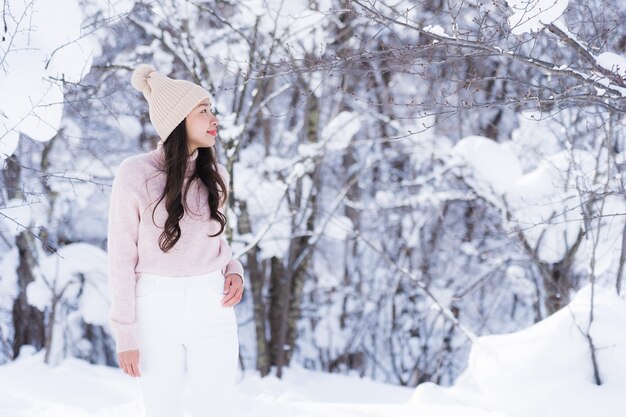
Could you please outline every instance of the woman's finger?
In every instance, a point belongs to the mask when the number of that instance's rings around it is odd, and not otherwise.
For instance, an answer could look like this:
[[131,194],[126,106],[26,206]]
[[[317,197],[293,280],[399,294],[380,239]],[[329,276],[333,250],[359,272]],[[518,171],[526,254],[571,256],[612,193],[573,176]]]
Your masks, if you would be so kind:
[[137,361],[133,361],[131,364],[131,366],[132,376],[136,377],[140,376],[139,372],[138,363]]
[[236,289],[235,291],[232,290],[228,292],[222,300],[222,305],[225,306],[229,306],[230,301],[233,299],[236,293]]
[[237,301],[237,297],[242,293],[242,291],[241,287],[235,287],[233,288],[235,289],[231,288],[230,292],[226,295],[222,301],[223,306],[230,306],[236,303],[230,301]]
[[128,374],[128,366],[126,362],[124,360],[121,364],[123,372],[127,374]]

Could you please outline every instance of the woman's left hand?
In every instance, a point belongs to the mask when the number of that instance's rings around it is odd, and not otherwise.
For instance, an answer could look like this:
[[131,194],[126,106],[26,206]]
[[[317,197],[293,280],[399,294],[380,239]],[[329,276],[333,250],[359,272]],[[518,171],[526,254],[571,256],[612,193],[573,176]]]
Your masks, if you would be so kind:
[[241,276],[233,273],[234,274],[229,274],[225,277],[224,288],[224,292],[225,296],[222,300],[222,306],[229,307],[239,303],[242,297],[243,291],[243,282]]

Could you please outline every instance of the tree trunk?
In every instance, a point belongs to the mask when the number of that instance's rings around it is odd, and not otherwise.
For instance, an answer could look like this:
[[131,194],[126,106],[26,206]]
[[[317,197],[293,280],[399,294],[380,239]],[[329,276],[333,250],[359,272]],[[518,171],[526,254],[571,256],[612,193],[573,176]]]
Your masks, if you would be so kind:
[[[13,358],[18,356],[20,348],[24,345],[30,344],[38,350],[42,348],[44,341],[44,314],[28,304],[26,296],[26,286],[33,281],[33,272],[37,264],[35,257],[35,238],[30,230],[24,230],[15,239],[19,256],[19,263],[17,269],[18,295],[14,301],[12,309],[14,336],[12,344]],[[24,198],[21,189],[21,169],[15,155],[6,159],[5,169],[3,175],[8,198]]]

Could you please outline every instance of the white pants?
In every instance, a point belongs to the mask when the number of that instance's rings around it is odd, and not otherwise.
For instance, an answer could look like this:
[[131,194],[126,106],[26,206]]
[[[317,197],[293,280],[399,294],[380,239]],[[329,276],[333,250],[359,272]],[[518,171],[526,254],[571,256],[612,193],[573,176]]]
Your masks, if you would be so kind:
[[[139,384],[146,417],[184,417],[184,408],[190,409],[192,417],[229,416],[237,369],[239,344],[234,306],[226,307],[221,305],[225,278],[221,270],[201,275],[180,277],[172,277],[143,273],[139,275],[136,290],[137,333],[139,352],[139,369],[141,376],[137,378]],[[188,382],[190,404],[185,407],[184,388]]]

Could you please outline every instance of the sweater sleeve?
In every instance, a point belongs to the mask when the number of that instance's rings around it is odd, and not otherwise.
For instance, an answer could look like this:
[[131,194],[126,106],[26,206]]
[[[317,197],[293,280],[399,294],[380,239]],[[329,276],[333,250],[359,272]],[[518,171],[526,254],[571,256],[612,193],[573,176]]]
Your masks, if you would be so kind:
[[240,275],[243,284],[244,283],[245,284],[244,280],[244,276],[243,267],[240,261],[236,259],[232,258],[221,272],[226,276],[229,274],[236,274]]
[[[238,259],[232,258],[222,270],[222,272],[225,276],[229,274],[238,274],[241,278],[245,286],[244,275],[244,271],[243,267],[241,263]],[[228,190],[230,180],[230,176],[226,168],[222,165],[218,163],[218,170],[224,181]],[[221,212],[225,213],[225,204],[219,208]]]
[[116,342],[116,351],[119,352],[136,349],[135,295],[136,275],[135,268],[138,261],[138,235],[140,215],[137,188],[133,186],[134,180],[139,176],[129,159],[124,159],[120,165],[113,182],[110,198],[107,245],[109,269],[108,285],[110,294],[111,304],[109,315],[109,323]]

